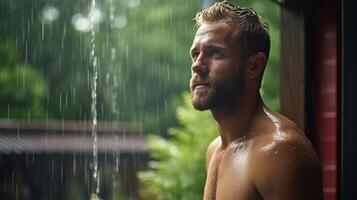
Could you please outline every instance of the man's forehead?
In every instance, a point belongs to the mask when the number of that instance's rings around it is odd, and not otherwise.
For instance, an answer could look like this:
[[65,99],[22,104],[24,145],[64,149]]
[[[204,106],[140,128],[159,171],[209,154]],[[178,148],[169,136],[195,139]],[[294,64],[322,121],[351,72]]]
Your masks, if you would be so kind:
[[221,22],[217,22],[215,23],[203,23],[198,29],[196,33],[196,36],[200,36],[208,34],[217,33],[226,34],[230,32],[230,27],[227,23]]
[[194,44],[201,41],[204,42],[218,42],[223,43],[228,42],[227,40],[231,39],[231,27],[226,23],[220,23],[216,22],[218,23],[205,23],[200,26],[195,35],[195,40],[194,38],[193,44]]

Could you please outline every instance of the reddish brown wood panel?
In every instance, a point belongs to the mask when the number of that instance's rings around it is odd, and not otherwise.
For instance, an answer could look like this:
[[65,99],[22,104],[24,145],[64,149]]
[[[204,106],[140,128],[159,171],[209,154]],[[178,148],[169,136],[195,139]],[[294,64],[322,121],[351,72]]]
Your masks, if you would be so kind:
[[338,64],[338,29],[339,31],[338,22],[338,4],[337,0],[331,1],[318,1],[315,11],[316,20],[315,23],[315,28],[314,47],[315,45],[313,72],[314,102],[315,110],[313,118],[314,118],[314,129],[318,154],[321,160],[323,169],[323,191],[325,200],[335,200],[337,197],[337,130],[338,116],[337,94],[338,86],[337,77],[339,65]]

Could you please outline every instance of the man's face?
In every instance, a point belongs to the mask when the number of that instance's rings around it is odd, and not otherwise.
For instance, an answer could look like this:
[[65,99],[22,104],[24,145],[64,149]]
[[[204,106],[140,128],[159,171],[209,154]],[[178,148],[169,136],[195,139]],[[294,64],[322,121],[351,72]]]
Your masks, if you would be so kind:
[[237,39],[233,39],[231,29],[229,25],[225,23],[212,23],[208,24],[202,24],[196,33],[190,52],[192,60],[190,87],[192,103],[195,109],[200,110],[210,109],[221,106],[231,106],[235,100],[244,94],[244,68],[239,57],[239,51]]

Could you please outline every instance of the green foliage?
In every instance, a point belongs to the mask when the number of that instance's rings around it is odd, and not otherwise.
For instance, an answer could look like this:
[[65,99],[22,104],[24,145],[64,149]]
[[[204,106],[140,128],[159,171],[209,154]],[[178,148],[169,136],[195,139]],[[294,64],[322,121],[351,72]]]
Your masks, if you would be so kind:
[[30,118],[43,118],[45,115],[45,110],[43,106],[47,93],[46,83],[38,72],[32,68],[27,65],[19,65],[21,64],[12,67],[0,68],[0,88],[1,92],[0,97],[2,104],[0,108],[0,116],[4,118],[10,117],[13,118],[19,118],[23,119]]
[[152,192],[159,193],[160,199],[171,200],[198,200],[203,198],[203,192],[206,174],[205,164],[205,155],[206,149],[210,142],[216,137],[218,132],[216,124],[213,120],[209,111],[201,112],[194,110],[191,104],[189,95],[184,95],[184,105],[177,108],[177,119],[182,126],[169,129],[170,139],[165,139],[161,137],[153,135],[149,137],[149,146],[153,160],[150,163],[151,170],[139,173],[139,179],[143,182],[144,186],[149,188]]
[[5,44],[0,44],[0,57],[2,57],[0,65],[0,103],[0,118],[19,118],[21,119],[44,118],[46,113],[45,110],[46,97],[48,93],[47,84],[40,73],[30,65],[19,63],[17,51],[14,49],[5,49]]

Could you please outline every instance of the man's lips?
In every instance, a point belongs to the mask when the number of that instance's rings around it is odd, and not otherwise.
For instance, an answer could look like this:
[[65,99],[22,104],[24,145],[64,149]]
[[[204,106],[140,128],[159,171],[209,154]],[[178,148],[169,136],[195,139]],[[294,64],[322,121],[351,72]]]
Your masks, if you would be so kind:
[[209,86],[209,84],[207,83],[194,83],[192,87],[194,91],[194,89],[196,89],[203,88]]

